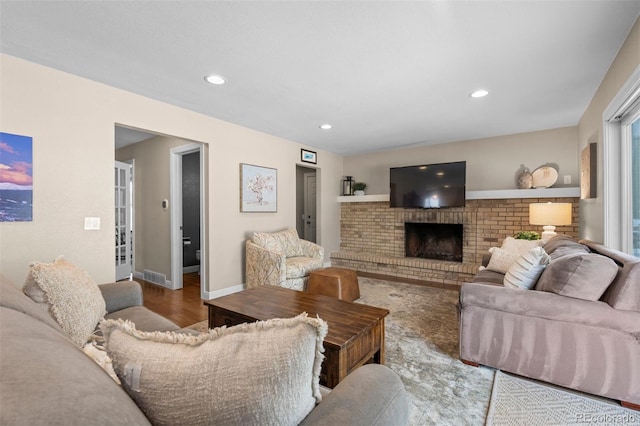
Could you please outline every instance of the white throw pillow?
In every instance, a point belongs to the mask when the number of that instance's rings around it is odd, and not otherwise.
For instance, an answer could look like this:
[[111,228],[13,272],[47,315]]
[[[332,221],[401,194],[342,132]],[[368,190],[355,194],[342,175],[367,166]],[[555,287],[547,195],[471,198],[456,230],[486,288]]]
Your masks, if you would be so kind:
[[531,249],[517,260],[509,269],[505,275],[503,283],[505,287],[525,289],[530,289],[534,287],[538,279],[546,267],[549,263],[549,257],[542,247],[537,246]]
[[154,425],[239,424],[298,425],[321,399],[319,377],[323,355],[323,341],[328,329],[327,323],[319,318],[308,318],[305,313],[293,318],[269,320],[243,324],[231,328],[221,327],[196,336],[172,332],[144,332],[136,330],[132,322],[120,320],[105,320],[100,326],[105,338],[105,347],[123,387]]
[[86,271],[66,261],[61,256],[52,263],[33,262],[30,266],[30,270],[23,291],[37,303],[47,303],[50,314],[74,343],[79,347],[83,347],[106,312],[106,305],[99,288]]
[[516,239],[512,237],[506,237],[501,247],[504,251],[505,250],[516,253],[521,256],[525,254],[534,247],[538,247],[544,245],[544,240],[541,239],[537,240],[530,240]]
[[495,247],[493,247],[488,250],[491,254],[489,262],[486,269],[504,274],[508,271],[508,269],[522,256],[516,252],[514,252]]

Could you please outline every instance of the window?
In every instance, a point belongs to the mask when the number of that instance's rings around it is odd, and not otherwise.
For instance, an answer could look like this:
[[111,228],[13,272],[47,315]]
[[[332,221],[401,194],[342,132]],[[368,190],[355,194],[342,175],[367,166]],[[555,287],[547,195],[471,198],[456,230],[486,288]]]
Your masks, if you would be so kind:
[[[634,117],[634,120],[629,124],[631,137],[630,143],[631,157],[631,171],[630,175],[631,179],[630,185],[631,209],[631,223],[632,230],[631,249],[634,256],[640,257],[640,117]],[[637,114],[640,115],[640,110]]]
[[604,244],[611,247],[640,257],[640,67],[639,65],[604,112],[603,163]]
[[622,250],[634,255],[640,257],[640,95],[628,109],[623,112],[620,122],[621,132],[621,201],[622,215],[621,234]]

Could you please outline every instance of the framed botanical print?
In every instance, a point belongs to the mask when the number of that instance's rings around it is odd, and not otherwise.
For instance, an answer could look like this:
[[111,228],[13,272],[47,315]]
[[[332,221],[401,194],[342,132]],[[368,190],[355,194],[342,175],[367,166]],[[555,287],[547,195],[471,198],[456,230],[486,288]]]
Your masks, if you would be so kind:
[[240,166],[240,212],[277,212],[277,169],[241,163]]

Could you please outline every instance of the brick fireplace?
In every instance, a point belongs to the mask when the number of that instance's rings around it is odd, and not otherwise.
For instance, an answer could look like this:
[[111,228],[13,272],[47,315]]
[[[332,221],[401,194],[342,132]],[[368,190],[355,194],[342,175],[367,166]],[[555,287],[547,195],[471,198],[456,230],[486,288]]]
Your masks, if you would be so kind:
[[[465,207],[442,209],[412,209],[390,208],[388,201],[358,202],[341,202],[341,240],[340,251],[331,253],[331,265],[358,270],[365,275],[387,277],[408,282],[428,283],[433,285],[456,288],[462,283],[470,280],[477,271],[483,256],[491,246],[500,246],[504,238],[522,230],[535,230],[542,233],[542,228],[528,224],[528,204],[536,202],[556,202],[573,203],[572,225],[557,227],[556,232],[578,238],[578,197],[549,198],[471,199],[466,202]],[[454,261],[405,256],[405,223],[442,224],[454,224],[462,228],[462,261]]]

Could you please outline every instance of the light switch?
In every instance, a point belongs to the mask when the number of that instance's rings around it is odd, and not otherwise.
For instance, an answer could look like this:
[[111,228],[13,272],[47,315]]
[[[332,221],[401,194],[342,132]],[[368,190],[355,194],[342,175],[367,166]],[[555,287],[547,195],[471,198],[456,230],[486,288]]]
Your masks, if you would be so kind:
[[565,175],[564,178],[564,184],[571,184],[571,175]]
[[98,217],[85,217],[84,220],[84,230],[100,230],[100,218]]

